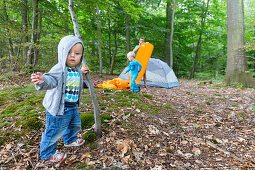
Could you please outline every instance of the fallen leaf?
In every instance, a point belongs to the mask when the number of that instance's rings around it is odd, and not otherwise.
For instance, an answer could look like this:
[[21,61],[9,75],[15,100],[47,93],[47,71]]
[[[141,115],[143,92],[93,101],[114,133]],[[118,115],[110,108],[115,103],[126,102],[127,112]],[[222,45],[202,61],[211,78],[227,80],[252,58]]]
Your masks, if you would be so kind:
[[11,149],[13,145],[10,143],[6,145],[6,149],[7,151]]
[[72,164],[78,161],[77,158],[77,156],[76,155],[72,155],[70,158],[66,159],[65,163],[68,164]]
[[123,147],[121,155],[121,157],[124,157],[124,154],[127,153],[129,146],[129,139],[125,139],[123,142]]
[[195,147],[196,148],[193,148],[192,152],[193,151],[195,156],[199,156],[201,154],[201,150],[200,149]]

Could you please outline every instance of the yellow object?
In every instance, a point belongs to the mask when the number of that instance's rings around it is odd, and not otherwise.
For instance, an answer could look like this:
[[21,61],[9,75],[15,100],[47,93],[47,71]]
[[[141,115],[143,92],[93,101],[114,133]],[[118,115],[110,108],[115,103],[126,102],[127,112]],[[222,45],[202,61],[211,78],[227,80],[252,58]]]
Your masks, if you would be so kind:
[[[142,66],[142,70],[140,71],[136,80],[137,85],[140,81],[141,81],[143,76],[145,72],[150,58],[153,51],[154,46],[152,44],[148,43],[144,43],[140,44],[140,46],[135,58]],[[130,81],[130,75],[128,81],[129,83]]]

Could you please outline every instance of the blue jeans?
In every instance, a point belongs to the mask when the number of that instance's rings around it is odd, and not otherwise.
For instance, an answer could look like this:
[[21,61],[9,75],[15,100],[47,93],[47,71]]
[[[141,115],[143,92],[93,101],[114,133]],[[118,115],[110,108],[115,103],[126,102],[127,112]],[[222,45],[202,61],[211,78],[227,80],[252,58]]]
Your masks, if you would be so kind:
[[139,92],[140,90],[141,89],[137,86],[136,82],[135,82],[138,76],[138,71],[134,73],[132,71],[131,74],[131,79],[130,84],[131,82],[130,86],[131,92]]
[[40,155],[42,160],[46,160],[53,156],[55,154],[57,146],[57,140],[63,136],[64,145],[65,144],[69,144],[77,140],[78,139],[77,135],[78,133],[81,129],[81,122],[79,114],[76,106],[73,107],[65,107],[64,110],[64,115],[62,115],[52,116],[50,113],[46,112],[46,128],[42,136],[40,148]]

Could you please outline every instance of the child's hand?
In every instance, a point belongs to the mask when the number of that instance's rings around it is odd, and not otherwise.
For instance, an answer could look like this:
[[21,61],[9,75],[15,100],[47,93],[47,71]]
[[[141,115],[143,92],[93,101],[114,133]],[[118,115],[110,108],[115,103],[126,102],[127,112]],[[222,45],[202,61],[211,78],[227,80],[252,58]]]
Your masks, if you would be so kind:
[[81,69],[84,74],[88,73],[89,71],[89,70],[88,66],[84,65],[83,64]]
[[43,83],[44,81],[43,75],[39,72],[36,73],[38,74],[32,74],[31,77],[31,82],[32,82],[36,85]]

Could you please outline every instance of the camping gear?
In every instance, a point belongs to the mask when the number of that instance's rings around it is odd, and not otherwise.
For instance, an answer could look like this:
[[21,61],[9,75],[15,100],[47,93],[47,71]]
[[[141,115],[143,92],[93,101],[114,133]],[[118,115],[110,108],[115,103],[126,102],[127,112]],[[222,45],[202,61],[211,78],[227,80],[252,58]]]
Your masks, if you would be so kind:
[[[138,53],[137,53],[135,58],[142,66],[142,68],[138,75],[138,76],[135,82],[138,84],[141,81],[147,66],[149,61],[154,47],[152,44],[148,43],[142,43],[139,48]],[[102,84],[98,84],[97,87],[102,88],[111,88],[122,89],[126,89],[130,90],[130,72],[125,75],[127,75],[127,79],[123,80],[119,78],[116,78],[112,80],[108,80],[103,82]],[[126,69],[127,70],[128,66]]]
[[[141,81],[144,74],[149,61],[154,47],[152,44],[148,43],[141,43],[138,51],[136,55],[135,60],[137,60],[142,66],[142,68],[138,75],[138,76],[135,82],[138,84]],[[130,75],[128,81],[130,84]]]
[[102,88],[110,88],[121,89],[119,90],[123,89],[127,89],[130,90],[130,85],[127,80],[123,80],[119,78],[113,78],[115,79],[105,81],[101,84],[98,84],[97,87]]
[[[179,86],[178,80],[173,71],[167,64],[159,59],[152,58],[151,57],[147,66],[146,73],[146,83],[148,86],[161,87],[166,88],[170,88],[174,87]],[[129,78],[129,74],[131,73],[124,74],[124,73],[128,68],[127,66],[120,75],[119,78],[123,79],[124,80],[128,80]],[[137,84],[144,85],[144,83],[142,80],[141,82]]]

